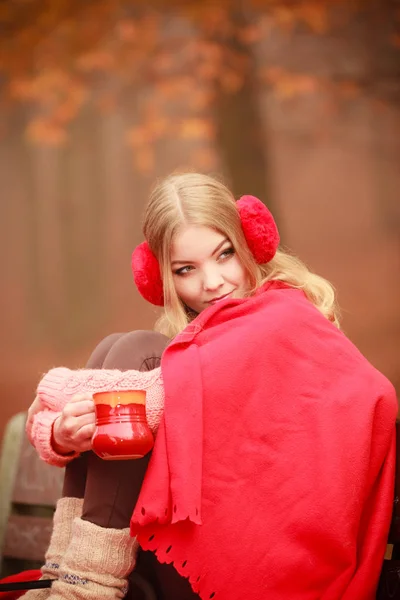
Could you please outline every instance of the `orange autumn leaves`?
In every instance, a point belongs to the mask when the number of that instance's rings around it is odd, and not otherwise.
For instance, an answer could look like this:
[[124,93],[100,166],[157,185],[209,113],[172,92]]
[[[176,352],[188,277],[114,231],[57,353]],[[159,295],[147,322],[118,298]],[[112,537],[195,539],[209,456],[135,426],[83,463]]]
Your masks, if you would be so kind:
[[[189,117],[182,119],[169,120],[162,115],[144,122],[138,126],[130,129],[126,135],[126,141],[133,151],[135,166],[143,173],[151,173],[155,167],[157,142],[167,138],[190,142],[190,154],[191,160],[198,168],[211,169],[215,166],[215,155],[211,147],[216,135],[215,126],[211,118]],[[211,142],[209,147],[207,142]]]
[[[173,1],[160,1],[150,8],[144,2],[99,0],[95,3],[83,3],[79,0],[30,0],[23,12],[13,0],[0,11],[0,22],[10,34],[0,37],[0,73],[3,77],[5,94],[9,101],[25,105],[31,115],[26,130],[27,137],[32,143],[59,146],[68,142],[70,125],[86,107],[103,112],[122,112],[126,123],[125,141],[132,150],[134,165],[143,173],[150,173],[155,165],[158,146],[168,139],[181,142],[191,149],[187,159],[206,168],[212,168],[216,131],[212,114],[220,94],[236,94],[250,77],[261,88],[266,87],[282,101],[313,94],[329,88],[330,82],[307,73],[296,72],[275,64],[254,66],[253,48],[278,29],[290,35],[297,26],[306,27],[316,35],[325,35],[331,24],[331,6],[348,5],[344,0],[301,0],[294,2],[283,0],[252,0],[247,18],[239,18],[232,8],[234,3],[227,0],[218,3],[205,1],[181,3],[174,9]],[[356,94],[356,83],[340,82],[343,94]]]
[[63,144],[67,139],[67,133],[66,129],[69,123],[77,116],[87,97],[87,90],[73,75],[56,69],[40,71],[35,77],[27,78],[17,78],[10,83],[10,97],[15,100],[35,105],[37,114],[27,125],[27,136],[31,141],[56,146]]

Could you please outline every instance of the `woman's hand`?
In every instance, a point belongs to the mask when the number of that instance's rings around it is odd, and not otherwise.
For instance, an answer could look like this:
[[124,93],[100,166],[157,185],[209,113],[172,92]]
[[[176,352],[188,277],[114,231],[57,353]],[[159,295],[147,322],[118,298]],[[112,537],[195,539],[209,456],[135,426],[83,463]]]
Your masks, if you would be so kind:
[[31,436],[31,432],[30,434],[33,424],[33,420],[36,414],[44,409],[44,407],[38,395],[37,395],[29,408],[27,413],[26,430],[28,434],[28,437],[32,444]]
[[55,421],[53,425],[52,445],[54,450],[59,454],[68,454],[72,452],[76,452],[80,453],[91,449],[91,440],[95,430],[95,412],[94,403],[91,394],[80,394],[75,396],[65,405],[61,414]]

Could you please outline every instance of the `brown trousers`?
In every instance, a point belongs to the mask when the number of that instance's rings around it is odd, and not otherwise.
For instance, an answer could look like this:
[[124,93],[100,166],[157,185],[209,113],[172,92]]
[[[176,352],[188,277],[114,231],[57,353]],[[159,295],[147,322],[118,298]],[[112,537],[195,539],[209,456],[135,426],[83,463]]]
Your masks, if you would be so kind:
[[[63,490],[63,497],[84,498],[82,518],[102,527],[118,529],[129,527],[130,519],[140,491],[151,453],[142,459],[129,461],[105,461],[99,458],[92,452],[87,452],[67,465]],[[170,340],[159,333],[148,331],[136,331],[125,334],[113,334],[104,339],[96,348],[89,359],[87,368],[106,368],[111,369],[148,371],[160,366],[162,353]],[[163,565],[158,562],[153,553],[140,551],[135,572],[141,577],[150,582],[156,593],[157,600],[194,600],[200,598],[192,590],[187,580],[179,576],[172,565]],[[135,576],[133,573],[130,593],[135,600],[140,600],[144,597],[135,585]]]

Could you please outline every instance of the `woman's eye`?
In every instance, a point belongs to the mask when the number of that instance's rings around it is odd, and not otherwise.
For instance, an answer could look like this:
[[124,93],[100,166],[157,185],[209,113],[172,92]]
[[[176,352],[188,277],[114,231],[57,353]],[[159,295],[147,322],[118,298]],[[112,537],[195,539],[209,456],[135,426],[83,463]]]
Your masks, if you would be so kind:
[[219,257],[220,259],[224,259],[234,254],[235,252],[233,247],[229,247],[231,248],[228,248],[221,253]]
[[[175,270],[174,273],[175,275],[182,276],[186,275],[193,271],[196,267],[189,265],[188,265]],[[218,257],[218,260],[224,260],[235,254],[235,251],[233,247],[229,247],[223,251]]]
[[175,272],[176,275],[184,275],[190,272],[193,268],[192,266],[186,266],[181,268],[180,268],[177,270]]

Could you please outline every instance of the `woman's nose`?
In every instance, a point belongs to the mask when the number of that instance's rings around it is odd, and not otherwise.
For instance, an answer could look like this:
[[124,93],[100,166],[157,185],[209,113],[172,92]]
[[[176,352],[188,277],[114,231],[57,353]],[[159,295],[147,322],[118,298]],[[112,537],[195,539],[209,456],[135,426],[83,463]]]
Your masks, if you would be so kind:
[[212,291],[217,289],[223,285],[224,281],[222,275],[218,269],[210,269],[204,273],[203,285],[204,291]]

